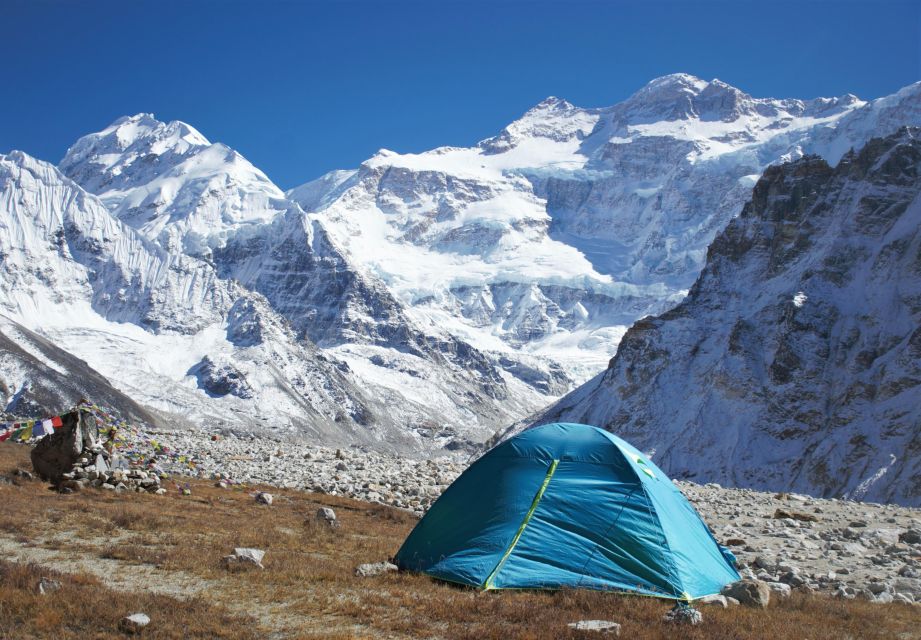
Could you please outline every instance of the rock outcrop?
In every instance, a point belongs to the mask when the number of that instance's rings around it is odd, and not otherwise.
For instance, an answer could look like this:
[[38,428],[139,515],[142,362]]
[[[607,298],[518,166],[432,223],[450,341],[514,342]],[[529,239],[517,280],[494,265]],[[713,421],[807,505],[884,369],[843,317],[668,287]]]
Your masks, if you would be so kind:
[[755,187],[751,200],[711,245],[704,270],[682,303],[662,315],[638,320],[627,333],[606,371],[563,399],[534,422],[575,421],[603,426],[654,455],[658,465],[674,477],[734,485],[921,505],[921,289],[921,142],[918,129],[907,129],[889,137],[870,141],[861,151],[846,154],[836,168],[813,156],[768,169]]
[[33,468],[41,478],[58,484],[64,479],[64,475],[70,472],[84,454],[92,451],[99,442],[98,428],[94,417],[90,412],[77,410],[61,416],[62,426],[40,440],[30,452]]

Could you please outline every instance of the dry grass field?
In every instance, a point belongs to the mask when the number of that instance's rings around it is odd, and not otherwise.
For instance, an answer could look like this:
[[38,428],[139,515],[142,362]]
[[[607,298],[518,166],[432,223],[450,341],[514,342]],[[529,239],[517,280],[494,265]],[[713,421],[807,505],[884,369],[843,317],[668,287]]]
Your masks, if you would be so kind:
[[[703,625],[677,628],[660,621],[670,604],[658,600],[593,592],[480,592],[447,585],[419,575],[395,574],[360,579],[353,574],[357,564],[391,558],[416,520],[400,511],[352,500],[291,490],[267,489],[276,496],[273,506],[258,505],[250,494],[255,488],[218,488],[206,481],[190,481],[192,496],[183,496],[168,482],[168,495],[116,494],[95,489],[69,495],[55,493],[39,480],[21,480],[11,473],[18,468],[30,469],[27,446],[1,443],[0,458],[0,639],[124,638],[117,625],[121,617],[141,610],[152,618],[142,638],[392,638],[547,639],[587,637],[569,629],[567,623],[583,619],[615,620],[623,625],[621,637],[635,639],[697,638],[704,639],[921,639],[921,608],[897,604],[881,605],[802,594],[774,603],[767,610],[703,608]],[[227,572],[219,558],[240,546],[265,549],[264,569]],[[342,527],[333,530],[315,523],[314,514],[321,505],[335,509]],[[35,589],[42,576],[60,580],[62,588],[42,596]]]

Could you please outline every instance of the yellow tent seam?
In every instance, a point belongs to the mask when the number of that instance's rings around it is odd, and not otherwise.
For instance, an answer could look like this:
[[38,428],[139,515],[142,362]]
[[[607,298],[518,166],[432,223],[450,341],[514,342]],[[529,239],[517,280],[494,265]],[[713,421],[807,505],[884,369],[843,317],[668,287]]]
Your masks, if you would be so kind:
[[489,575],[483,584],[483,589],[488,590],[493,588],[491,584],[514,549],[528,524],[545,492],[548,485],[558,465],[559,460],[553,460],[543,481],[539,489],[534,498],[530,507],[516,533],[505,552],[493,570]]

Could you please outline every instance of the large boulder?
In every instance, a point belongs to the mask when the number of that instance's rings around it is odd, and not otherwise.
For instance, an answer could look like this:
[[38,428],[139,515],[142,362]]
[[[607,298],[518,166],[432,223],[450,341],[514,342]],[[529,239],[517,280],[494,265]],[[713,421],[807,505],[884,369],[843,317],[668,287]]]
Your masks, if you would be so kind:
[[70,471],[84,453],[92,450],[99,440],[98,427],[94,416],[88,411],[75,411],[62,415],[62,426],[40,440],[31,451],[31,459],[33,467],[37,474],[44,479],[56,483],[60,482],[64,474]]
[[766,608],[770,600],[771,590],[770,586],[766,583],[760,580],[754,579],[744,579],[725,586],[721,591],[721,595],[738,600],[740,604],[753,607]]

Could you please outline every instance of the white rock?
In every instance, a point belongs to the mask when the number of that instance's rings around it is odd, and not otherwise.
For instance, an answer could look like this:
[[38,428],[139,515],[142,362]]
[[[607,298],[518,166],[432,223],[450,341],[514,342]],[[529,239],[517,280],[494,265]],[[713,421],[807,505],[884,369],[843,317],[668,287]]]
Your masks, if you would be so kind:
[[722,595],[710,595],[695,601],[695,604],[706,605],[715,605],[724,608],[728,608],[729,604],[726,596]]
[[398,567],[392,563],[386,562],[379,562],[377,563],[368,563],[359,565],[355,571],[355,575],[361,577],[370,577],[379,575],[390,572],[398,571]]
[[150,624],[150,620],[149,616],[143,613],[134,613],[122,619],[119,624],[120,629],[125,632],[131,634],[135,634],[139,632]]
[[602,620],[581,620],[583,621],[573,622],[568,624],[569,628],[579,631],[596,632],[603,635],[612,635],[619,638],[621,630],[621,625],[615,622]]

